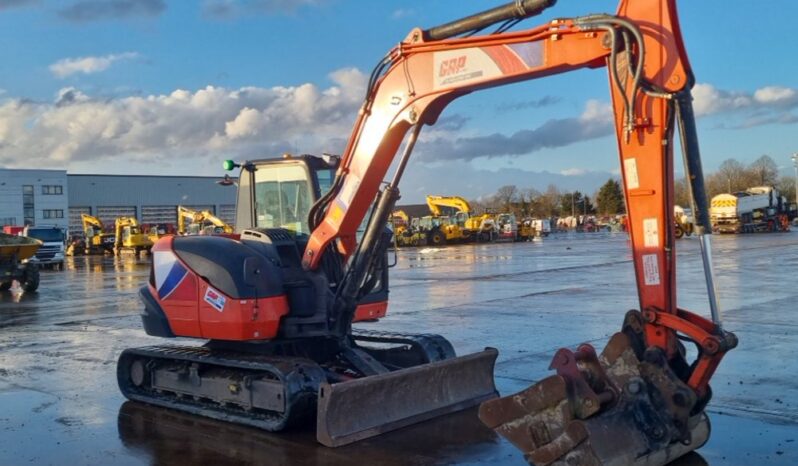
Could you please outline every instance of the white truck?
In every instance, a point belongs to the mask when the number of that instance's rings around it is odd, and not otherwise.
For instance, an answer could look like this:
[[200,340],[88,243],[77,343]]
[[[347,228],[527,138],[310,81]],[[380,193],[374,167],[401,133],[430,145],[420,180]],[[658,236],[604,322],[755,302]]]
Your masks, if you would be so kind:
[[743,233],[785,231],[789,229],[789,205],[787,201],[775,188],[766,186],[748,188],[747,190],[731,194],[720,194],[711,199],[710,215],[713,231],[719,233]]
[[26,261],[37,264],[40,268],[49,267],[55,270],[63,270],[65,255],[65,247],[66,233],[63,228],[56,226],[26,226],[20,233],[20,235],[36,239],[42,242],[41,246],[32,257]]
[[551,232],[551,223],[549,219],[531,219],[531,225],[535,232],[535,236],[540,237],[547,237]]

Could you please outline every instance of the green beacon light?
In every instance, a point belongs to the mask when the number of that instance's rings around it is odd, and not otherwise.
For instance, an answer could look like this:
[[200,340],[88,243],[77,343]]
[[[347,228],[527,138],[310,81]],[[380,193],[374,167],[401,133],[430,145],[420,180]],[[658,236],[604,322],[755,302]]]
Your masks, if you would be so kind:
[[232,171],[234,168],[238,166],[233,160],[226,160],[223,162],[223,166],[224,170],[228,171]]

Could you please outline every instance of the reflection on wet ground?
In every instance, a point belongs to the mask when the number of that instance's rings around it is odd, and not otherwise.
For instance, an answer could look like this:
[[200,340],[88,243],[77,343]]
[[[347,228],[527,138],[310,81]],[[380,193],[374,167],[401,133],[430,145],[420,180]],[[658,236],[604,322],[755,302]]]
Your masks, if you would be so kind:
[[[123,400],[114,382],[116,358],[123,348],[163,342],[145,335],[140,326],[137,290],[148,278],[148,258],[74,257],[63,272],[43,272],[39,293],[0,293],[0,464],[270,464],[327,465],[360,463],[393,465],[462,464],[525,464],[521,454],[478,422],[473,409],[338,449],[327,449],[316,444],[311,429],[276,435]],[[618,327],[626,309],[637,307],[627,240],[621,235],[598,234],[550,237],[541,242],[400,250],[400,264],[392,270],[390,316],[378,323],[362,324],[368,328],[444,334],[462,355],[492,345],[501,351],[496,371],[497,385],[503,394],[520,390],[545,374],[555,349],[589,341],[600,347]],[[715,255],[726,325],[740,336],[740,347],[728,355],[714,381],[715,396],[710,409],[714,429],[710,441],[699,453],[680,459],[678,465],[798,465],[798,382],[795,363],[788,357],[798,346],[793,334],[798,324],[798,290],[790,281],[798,272],[798,233],[715,238]],[[699,311],[707,309],[697,241],[693,238],[679,242],[679,302],[681,307]]]

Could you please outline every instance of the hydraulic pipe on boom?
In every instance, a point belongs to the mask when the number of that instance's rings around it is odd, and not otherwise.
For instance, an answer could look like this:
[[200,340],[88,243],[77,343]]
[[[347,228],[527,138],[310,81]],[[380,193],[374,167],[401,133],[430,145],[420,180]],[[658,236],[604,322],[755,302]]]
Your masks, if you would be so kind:
[[428,29],[425,34],[429,40],[438,40],[447,39],[462,34],[475,32],[502,21],[515,20],[519,21],[539,14],[556,3],[556,0],[518,0],[477,14]]

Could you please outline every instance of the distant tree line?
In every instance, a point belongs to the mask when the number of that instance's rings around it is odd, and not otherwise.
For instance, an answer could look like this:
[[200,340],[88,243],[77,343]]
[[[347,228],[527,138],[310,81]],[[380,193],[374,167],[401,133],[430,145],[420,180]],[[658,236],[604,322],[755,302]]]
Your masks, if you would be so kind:
[[[577,190],[573,191],[562,190],[551,183],[544,192],[533,188],[520,188],[515,185],[506,185],[499,188],[496,193],[480,200],[471,202],[478,213],[488,208],[498,212],[513,212],[518,218],[529,217],[561,217],[585,215],[609,216],[626,213],[625,203],[622,189],[619,180],[610,178],[591,197]],[[741,191],[754,186],[774,186],[792,203],[795,198],[794,178],[790,176],[779,176],[777,163],[770,157],[763,155],[747,166],[734,159],[725,160],[715,173],[705,173],[705,184],[709,200],[717,194]],[[674,199],[676,204],[686,207],[690,206],[688,186],[685,179],[681,178],[675,181]]]
[[[790,203],[795,201],[795,180],[793,176],[780,176],[777,163],[769,155],[763,155],[747,166],[735,159],[726,159],[714,173],[705,174],[705,184],[709,200],[718,194],[739,192],[754,186],[774,186]],[[682,178],[675,182],[675,188],[674,195],[676,204],[686,206],[690,205],[688,186],[686,179]]]

